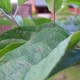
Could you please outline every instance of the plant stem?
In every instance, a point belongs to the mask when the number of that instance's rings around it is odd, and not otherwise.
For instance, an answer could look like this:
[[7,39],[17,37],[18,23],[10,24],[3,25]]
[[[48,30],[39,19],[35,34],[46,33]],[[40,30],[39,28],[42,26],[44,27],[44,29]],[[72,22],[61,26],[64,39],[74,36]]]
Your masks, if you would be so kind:
[[13,23],[13,22],[12,18],[1,9],[0,10],[1,12],[4,16],[6,18],[11,22]]
[[11,22],[19,27],[19,26],[13,17],[14,16],[11,16],[7,14],[1,9],[0,10],[1,12],[4,16],[6,18]]
[[18,11],[19,7],[17,4],[17,8],[14,14],[14,16],[15,18]]
[[52,16],[53,16],[52,20],[54,20],[54,25],[55,23],[55,0],[52,0],[53,7],[52,12]]
[[13,16],[11,15],[12,18],[14,22],[17,26],[19,28],[20,28],[18,24],[15,20]]

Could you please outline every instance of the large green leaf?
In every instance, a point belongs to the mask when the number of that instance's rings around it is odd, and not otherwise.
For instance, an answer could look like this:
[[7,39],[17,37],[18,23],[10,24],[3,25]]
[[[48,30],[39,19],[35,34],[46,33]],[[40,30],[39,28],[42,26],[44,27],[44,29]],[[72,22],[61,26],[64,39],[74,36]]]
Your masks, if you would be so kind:
[[[51,27],[43,30],[39,33],[37,33],[39,34],[35,36],[30,43],[35,43],[39,42],[47,44],[49,47],[50,45],[51,50],[52,49],[57,46],[59,42],[63,40],[67,37],[69,36],[65,33],[64,29],[61,28],[57,26],[53,27],[54,28]],[[53,43],[53,44],[52,45],[52,43]]]
[[[80,32],[78,32],[73,34],[71,36],[59,44],[56,48],[51,51],[50,47],[48,46],[44,43],[38,43],[30,45],[28,44],[32,41],[29,41],[29,43],[24,45],[23,46],[16,49],[8,53],[3,57],[0,60],[0,80],[6,80],[4,79],[8,80],[12,79],[13,80],[44,80],[51,76],[52,75],[61,70],[64,68],[64,65],[68,67],[74,64],[78,61],[80,61],[80,55],[79,53],[76,57],[76,54],[72,53],[70,57],[70,53],[68,56],[67,53],[65,53],[67,49],[67,47],[71,46],[72,44],[70,46],[71,41],[75,36],[77,42],[80,38],[80,36],[77,38],[78,35],[80,35]],[[57,68],[57,71],[56,70],[55,68]],[[74,45],[74,40],[73,43]],[[66,58],[66,54],[67,56]],[[65,61],[64,59],[65,57]],[[59,68],[58,66],[59,64]],[[64,63],[61,63],[62,62]],[[63,68],[62,67],[63,65]]]
[[[76,41],[80,40],[80,36],[77,38],[78,35],[80,35],[80,32],[76,32],[78,33],[73,34],[68,38],[59,44],[58,47],[57,47],[44,59],[39,63],[38,64],[33,66],[33,68],[32,66],[28,72],[27,72],[24,80],[45,80],[52,75],[61,70],[64,69],[65,65],[66,66],[68,67],[73,65],[77,63],[78,62],[80,62],[80,53],[78,53],[77,57],[75,52],[75,54],[73,53],[72,52],[71,57],[69,53],[67,57],[66,58],[67,53],[65,53],[67,49],[67,47],[71,46],[72,44],[70,46],[71,41],[73,38],[74,36],[76,39]],[[75,43],[73,42],[72,42],[73,44]],[[65,59],[66,60],[63,59],[64,57]],[[55,69],[56,68],[58,69]]]
[[2,8],[5,12],[10,13],[12,13],[12,6],[10,2],[10,0],[0,0],[0,8]]
[[[53,0],[46,0],[46,2],[50,11],[53,12],[53,4],[55,6],[55,8],[56,11],[60,9],[62,5],[63,1],[64,0],[54,0],[54,3],[53,2]],[[55,5],[54,4],[55,3]]]
[[[22,46],[23,48],[22,49],[20,48],[20,50],[18,50],[22,52],[24,47],[25,47],[25,50],[24,51],[27,53],[27,49],[26,48],[27,48],[27,43],[29,46],[32,46],[35,43],[35,45],[36,45],[36,43],[47,44],[48,46],[51,47],[52,49],[54,48],[63,40],[67,37],[67,34],[65,32],[64,33],[59,30],[58,30],[58,28],[55,27],[55,28],[48,28],[39,32],[35,37],[32,38],[29,42],[27,42],[24,46]],[[14,55],[16,55],[19,56],[19,54],[14,52]],[[58,34],[56,34],[56,30],[55,29],[57,29],[57,32],[59,32]],[[59,40],[55,38],[59,37]],[[42,33],[44,36],[42,36]],[[9,55],[12,55],[12,54],[9,54]],[[62,31],[64,30],[62,29]],[[53,43],[53,45],[51,43]],[[48,33],[49,30],[49,33]],[[52,48],[52,47],[54,47]],[[54,31],[55,31],[55,32]],[[61,32],[61,33],[60,32]],[[51,35],[51,36],[50,35]],[[50,39],[50,40],[49,40]],[[36,46],[35,46],[36,47]],[[30,48],[29,48],[30,49]],[[26,50],[26,51],[25,50]]]
[[[54,49],[58,44],[59,43],[63,40],[64,40],[64,37],[62,37],[62,40],[54,39],[55,36],[53,35],[56,35],[58,37],[63,34],[64,35],[63,33],[61,34],[52,33],[56,30],[53,28],[48,28],[45,30],[41,31],[32,39],[24,45],[10,52],[9,52],[3,56],[0,60],[0,65],[1,63],[0,70],[2,70],[0,74],[0,76],[1,74],[0,79],[4,79],[5,80],[4,77],[6,74],[6,79],[9,80],[11,77],[12,79],[13,80],[17,80],[17,79],[21,80],[23,79],[25,74],[27,70],[34,65],[38,63],[43,59],[46,58],[51,51],[51,48],[50,50],[51,45],[47,46],[49,45],[47,45],[49,42],[50,41],[52,42],[54,47],[53,47]],[[45,38],[42,36],[42,38],[38,35],[42,35],[42,34],[42,32],[45,36]],[[13,66],[10,67],[10,65],[13,65],[11,64],[16,65],[15,67]],[[3,73],[3,69],[6,69],[7,72],[4,71]],[[7,77],[11,74],[9,73],[12,73],[10,77]],[[39,40],[40,39],[43,41],[42,42]],[[15,76],[14,74],[16,73],[17,75]],[[16,69],[18,70],[14,70],[14,68]],[[51,34],[52,38],[50,36]],[[36,39],[38,37],[39,39],[37,39]],[[47,40],[49,39],[50,37],[50,40]],[[36,40],[36,42],[35,44],[35,40]],[[11,69],[11,70],[12,71],[8,70]],[[50,31],[49,33],[47,32]],[[67,37],[66,35],[65,38]],[[52,41],[53,38],[53,43]],[[19,65],[21,64],[22,66]],[[2,74],[4,73],[5,75]],[[46,34],[44,34],[45,32]],[[28,69],[26,68],[28,67]],[[56,46],[55,45],[56,43]],[[22,74],[24,75],[21,75]]]

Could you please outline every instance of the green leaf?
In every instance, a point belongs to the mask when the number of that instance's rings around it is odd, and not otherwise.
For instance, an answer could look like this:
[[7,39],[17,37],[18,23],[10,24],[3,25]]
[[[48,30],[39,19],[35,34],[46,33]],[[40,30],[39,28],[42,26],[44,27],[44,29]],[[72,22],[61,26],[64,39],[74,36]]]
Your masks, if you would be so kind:
[[33,21],[35,22],[36,26],[40,26],[46,23],[53,22],[49,19],[45,18],[34,18]]
[[[50,41],[52,42],[54,47],[52,48],[55,48],[58,44],[59,43],[67,37],[66,36],[60,31],[59,33],[61,34],[56,34],[56,30],[58,31],[58,29],[50,28],[48,28],[44,30],[39,32],[35,37],[28,42],[22,46],[10,52],[9,52],[3,56],[0,60],[0,79],[4,79],[5,80],[4,77],[6,75],[5,79],[6,78],[8,80],[12,78],[16,80],[18,79],[19,80],[24,80],[25,73],[34,65],[35,65],[41,61],[46,58],[51,51],[53,49],[49,48],[53,45],[48,44],[50,45],[47,44],[51,42]],[[61,37],[62,40],[55,39],[56,35],[58,38],[60,35],[62,38]],[[44,36],[40,37],[40,35],[41,35],[44,34]],[[61,35],[63,35],[66,37],[62,37]],[[10,73],[12,73],[11,76],[10,75],[9,77]],[[47,32],[50,31],[49,33]],[[16,77],[15,75],[16,72]],[[55,30],[55,34],[54,32]],[[35,41],[36,39],[36,43]],[[35,80],[34,78],[33,80]],[[16,66],[13,66],[14,65]]]
[[25,27],[26,26],[36,26],[35,22],[33,20],[26,17],[23,21]]
[[[45,80],[49,77],[61,70],[65,68],[73,65],[77,63],[77,61],[80,61],[80,53],[78,53],[77,57],[76,54],[72,53],[70,57],[70,53],[69,52],[67,56],[67,53],[65,53],[67,49],[67,48],[71,42],[71,41],[73,38],[74,37],[80,35],[80,32],[78,32],[73,34],[72,35],[62,42],[54,49],[51,51],[50,47],[48,46],[44,43],[38,43],[34,44],[30,45],[32,44],[29,45],[30,41],[29,43],[22,46],[8,53],[2,58],[0,60],[0,79],[7,80],[13,79],[14,80]],[[78,37],[76,41],[78,41],[80,38],[80,37]],[[74,42],[73,43],[74,45]]]
[[37,26],[23,26],[21,27],[20,28],[20,29],[32,32],[36,32],[37,30]]
[[15,17],[15,20],[19,26],[23,26],[23,21],[22,17],[18,15],[18,16]]
[[30,38],[31,33],[32,35],[32,31],[23,30],[23,29],[14,28],[14,29],[8,31],[0,35],[0,42],[1,40],[10,39],[20,39],[29,40]]
[[53,12],[53,5],[55,6],[55,7],[56,12],[57,11],[61,8],[63,1],[63,0],[54,0],[56,5],[54,5],[54,2],[53,4],[53,0],[48,0],[46,0],[47,5],[50,11]]
[[8,52],[20,46],[26,42],[26,40],[20,39],[8,39],[0,41],[0,57],[1,57]]
[[19,42],[23,43],[27,41],[26,40],[20,39],[4,39],[6,40],[1,40],[0,43],[0,50],[4,48],[8,45],[12,43]]
[[10,0],[5,0],[7,1],[3,0],[0,0],[0,8],[1,8],[6,12],[10,14],[12,13],[12,6],[10,2]]
[[40,26],[39,27],[38,29],[39,31],[47,28],[52,28],[58,25],[55,24],[55,26],[53,22],[47,22],[49,23],[45,23]]
[[[72,39],[70,40],[70,43],[69,46],[67,47],[68,50],[74,49],[73,48],[75,48],[75,45],[77,44],[77,42],[79,42],[80,41],[80,35],[78,35],[79,33],[75,33],[74,36],[72,36]],[[77,35],[77,36],[76,35]],[[73,43],[74,42],[74,43]]]
[[[43,45],[43,44],[45,45],[45,44],[48,45],[48,47],[51,47],[52,49],[55,48],[63,40],[67,37],[67,34],[63,31],[63,29],[60,30],[60,29],[58,29],[59,27],[57,28],[55,27],[54,28],[48,28],[39,32],[36,36],[32,38],[29,42],[26,43],[24,46],[22,46],[22,49],[20,48],[20,50],[19,51],[21,51],[22,53],[23,49],[25,49],[24,51],[27,53],[27,49],[24,48],[28,48],[29,50],[30,48],[27,47],[29,45],[31,47],[33,44],[36,45],[36,43],[41,43],[40,45]],[[19,56],[19,54],[14,52],[14,55],[16,55]],[[56,30],[57,32],[60,32],[56,34]],[[56,38],[59,37],[59,39]],[[9,55],[12,55],[12,54],[9,54]],[[48,31],[50,32],[48,33]],[[42,34],[43,34],[43,37]],[[52,45],[53,42],[53,45]],[[33,46],[36,47],[36,46]],[[61,31],[62,30],[62,32]],[[52,35],[50,36],[50,35]],[[55,31],[55,32],[54,32]],[[53,48],[52,48],[53,47]],[[42,49],[42,48],[41,48]],[[26,51],[25,50],[26,50]],[[29,53],[30,53],[30,52]]]
[[18,4],[21,5],[27,0],[18,0]]
[[[25,18],[23,21],[24,21],[24,26],[26,27],[22,28],[30,31],[40,31],[46,28],[44,28],[45,25],[45,23],[48,28],[49,27],[51,27],[49,26],[54,24],[52,22],[50,19],[43,18],[39,18],[35,19],[36,18],[32,19]],[[46,24],[50,24],[51,25],[48,25]],[[44,25],[44,26],[43,27],[43,25]]]
[[[58,47],[57,47],[44,59],[39,63],[36,65],[35,65],[28,70],[30,71],[27,72],[24,80],[45,80],[49,77],[50,77],[57,72],[64,69],[64,66],[68,66],[67,67],[71,66],[75,64],[79,61],[80,63],[80,54],[79,52],[77,56],[75,55],[72,53],[72,56],[67,55],[69,56],[67,58],[66,55],[68,54],[65,53],[67,49],[68,45],[69,47],[70,42],[73,38],[74,37],[78,35],[80,35],[80,32],[77,32],[77,34],[74,34],[72,35],[68,38],[59,44]],[[79,36],[76,41],[78,41],[80,38]],[[65,59],[66,60],[63,59],[64,57]],[[74,42],[73,43],[74,45]],[[77,57],[77,60],[76,58]],[[61,63],[62,62],[64,63]],[[56,68],[58,69],[55,69]]]
[[67,34],[63,27],[64,26],[60,23],[58,23],[58,20],[55,24],[52,22],[42,24],[44,25],[39,26],[38,30],[40,31],[47,28],[54,28],[54,30],[55,30],[58,31],[56,30],[63,32],[63,34]]
[[4,48],[0,50],[0,57],[1,57],[8,52],[20,46],[26,42],[14,42],[10,44],[9,44]]
[[[58,43],[65,39],[65,38],[69,36],[65,33],[64,29],[60,28],[62,27],[56,26],[55,27],[51,27],[43,30],[38,33],[32,40],[30,43],[39,43],[37,42],[45,43],[52,49],[58,45]],[[53,43],[53,44],[52,45],[52,43]]]

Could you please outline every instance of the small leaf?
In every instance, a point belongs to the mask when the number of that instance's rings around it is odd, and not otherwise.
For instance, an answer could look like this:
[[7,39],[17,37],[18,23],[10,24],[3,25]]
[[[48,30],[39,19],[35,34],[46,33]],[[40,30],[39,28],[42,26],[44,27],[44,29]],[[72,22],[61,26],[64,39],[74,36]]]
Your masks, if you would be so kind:
[[10,2],[10,0],[0,0],[0,8],[1,8],[6,12],[10,14],[12,13],[12,6]]
[[19,26],[23,26],[23,21],[22,17],[18,15],[18,16],[15,17],[15,20]]
[[34,18],[33,21],[35,22],[36,26],[40,26],[46,23],[53,22],[49,19],[45,18],[36,18],[38,19]]
[[26,40],[22,39],[4,39],[6,40],[1,40],[0,43],[0,50],[4,48],[8,45],[12,43],[19,42],[24,43],[22,42],[26,42]]
[[[80,35],[80,32],[78,32],[75,34],[76,33],[73,34],[65,40],[61,42],[58,46],[59,47],[57,47],[53,50],[52,51],[50,54],[39,63],[36,65],[35,65],[28,70],[30,71],[27,72],[24,80],[46,80],[53,75],[62,70],[65,68],[69,67],[77,63],[78,62],[80,62],[80,53],[76,53],[78,54],[72,52],[70,55],[70,53],[66,54],[68,53],[65,53],[67,49],[67,47],[71,46],[69,45],[71,40],[73,39],[73,37]],[[78,43],[78,41],[80,38],[79,36],[77,39],[76,37],[76,43]],[[74,45],[75,40],[74,42],[72,42]]]
[[9,44],[4,48],[0,50],[0,57],[1,57],[8,52],[14,49],[15,49],[25,43],[26,42],[14,42],[10,44]]
[[24,25],[25,26],[36,26],[35,22],[31,19],[30,20],[27,16],[26,19],[25,17],[23,21]]

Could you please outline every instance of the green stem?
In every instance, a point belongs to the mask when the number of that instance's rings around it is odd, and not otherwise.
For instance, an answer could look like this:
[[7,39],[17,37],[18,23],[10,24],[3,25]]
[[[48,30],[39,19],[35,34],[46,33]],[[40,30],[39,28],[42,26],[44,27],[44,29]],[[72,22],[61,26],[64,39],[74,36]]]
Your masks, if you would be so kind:
[[12,14],[9,15],[4,12],[6,11],[4,11],[0,8],[1,13],[3,14],[5,18],[9,20],[11,22],[19,27],[19,26],[13,17]]
[[54,25],[55,23],[55,0],[53,0],[53,9],[54,21]]
[[19,28],[20,28],[18,24],[15,20],[13,16],[11,15],[12,18],[14,22],[17,26]]

